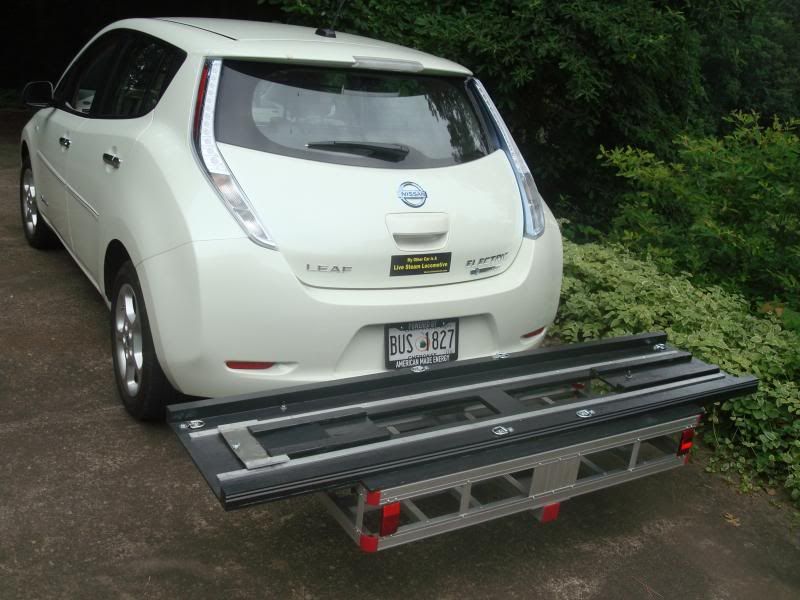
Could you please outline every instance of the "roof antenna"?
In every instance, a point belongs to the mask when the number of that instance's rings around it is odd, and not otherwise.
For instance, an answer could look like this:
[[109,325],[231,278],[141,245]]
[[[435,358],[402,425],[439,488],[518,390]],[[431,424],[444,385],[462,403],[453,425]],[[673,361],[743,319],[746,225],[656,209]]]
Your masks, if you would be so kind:
[[323,37],[330,38],[336,38],[335,27],[342,10],[345,0],[340,0],[333,20],[330,28],[316,28],[315,34]]

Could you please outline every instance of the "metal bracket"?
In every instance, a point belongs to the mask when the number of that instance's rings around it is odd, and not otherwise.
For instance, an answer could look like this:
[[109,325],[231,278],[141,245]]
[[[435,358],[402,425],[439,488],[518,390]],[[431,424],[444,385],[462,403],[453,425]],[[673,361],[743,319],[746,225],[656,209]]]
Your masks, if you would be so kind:
[[219,425],[218,431],[231,449],[248,470],[279,464],[289,460],[288,455],[270,456],[249,430],[249,428],[235,425]]

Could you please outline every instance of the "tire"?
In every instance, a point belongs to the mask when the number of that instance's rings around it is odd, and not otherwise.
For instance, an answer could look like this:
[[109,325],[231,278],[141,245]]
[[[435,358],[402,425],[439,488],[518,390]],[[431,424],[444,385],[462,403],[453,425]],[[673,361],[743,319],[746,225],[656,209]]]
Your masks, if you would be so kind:
[[23,231],[29,245],[37,249],[47,249],[59,246],[58,238],[44,220],[38,210],[38,201],[32,167],[29,159],[25,157],[20,173],[20,209]]
[[121,401],[130,415],[139,420],[163,420],[165,406],[175,401],[177,394],[167,379],[156,356],[142,291],[136,271],[131,262],[125,262],[116,275],[113,286],[110,323],[111,345],[115,381]]

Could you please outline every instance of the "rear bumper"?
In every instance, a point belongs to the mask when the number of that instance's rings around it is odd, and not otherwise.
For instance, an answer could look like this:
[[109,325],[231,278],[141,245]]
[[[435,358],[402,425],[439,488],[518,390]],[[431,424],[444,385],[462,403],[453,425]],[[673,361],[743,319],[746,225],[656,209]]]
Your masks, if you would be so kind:
[[[458,317],[460,321],[459,357],[464,359],[529,349],[541,343],[543,335],[524,340],[520,335],[552,324],[557,310],[562,271],[561,240],[557,225],[551,222],[545,235],[536,241],[524,240],[514,264],[498,276],[465,283],[405,289],[355,290],[314,288],[300,283],[279,252],[259,248],[246,239],[194,242],[145,260],[137,268],[144,292],[158,357],[171,383],[183,393],[208,397],[267,391],[291,385],[316,382],[384,371],[383,326],[387,323]],[[250,372],[227,369],[225,360],[267,361],[278,363],[268,370]]]

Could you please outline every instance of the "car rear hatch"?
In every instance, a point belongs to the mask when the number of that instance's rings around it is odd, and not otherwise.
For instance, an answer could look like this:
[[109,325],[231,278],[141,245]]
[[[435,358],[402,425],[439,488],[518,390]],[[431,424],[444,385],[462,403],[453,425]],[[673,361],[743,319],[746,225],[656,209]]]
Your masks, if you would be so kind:
[[413,370],[409,369],[266,394],[197,401],[168,407],[168,421],[224,507],[230,509],[311,492],[337,488],[413,467],[426,466],[431,469],[463,456],[478,461],[503,447],[503,460],[524,455],[536,440],[552,440],[587,432],[603,423],[689,405],[694,407],[753,392],[758,380],[748,376],[735,378],[666,344],[665,334],[645,334],[588,343],[541,349],[495,359],[480,359]]
[[517,180],[506,153],[500,148],[464,76],[437,76],[303,65],[225,60],[221,69],[216,105],[215,132],[220,154],[260,220],[300,281],[317,287],[357,288],[413,287],[455,283],[500,274],[514,261],[523,237],[523,211]]

